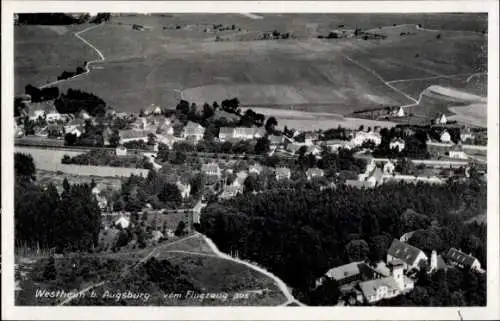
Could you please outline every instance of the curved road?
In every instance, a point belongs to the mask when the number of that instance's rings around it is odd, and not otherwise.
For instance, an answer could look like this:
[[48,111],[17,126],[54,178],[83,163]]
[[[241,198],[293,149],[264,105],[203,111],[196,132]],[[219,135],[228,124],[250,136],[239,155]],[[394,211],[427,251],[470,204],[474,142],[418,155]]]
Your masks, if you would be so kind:
[[88,61],[86,65],[84,66],[85,70],[85,72],[66,79],[64,79],[58,80],[38,87],[41,89],[54,85],[79,77],[86,74],[90,72],[90,68],[89,67],[91,64],[98,63],[105,61],[105,58],[101,51],[98,49],[91,43],[81,36],[83,33],[96,28],[102,25],[103,24],[99,24],[92,26],[78,32],[74,33],[75,37],[77,38],[93,49],[99,56],[99,59]]

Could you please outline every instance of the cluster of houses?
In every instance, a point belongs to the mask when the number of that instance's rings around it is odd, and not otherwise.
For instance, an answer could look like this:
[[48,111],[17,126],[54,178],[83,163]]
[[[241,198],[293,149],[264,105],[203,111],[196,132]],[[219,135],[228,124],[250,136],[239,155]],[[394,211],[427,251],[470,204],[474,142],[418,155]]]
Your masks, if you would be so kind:
[[417,272],[424,267],[427,267],[427,273],[431,274],[439,270],[445,270],[452,266],[464,269],[468,269],[480,273],[485,273],[476,257],[451,247],[445,255],[438,255],[436,251],[432,251],[430,258],[421,250],[403,241],[394,239],[387,251],[386,260],[375,264],[364,261],[354,262],[333,268],[327,271],[324,276],[316,281],[316,286],[320,286],[327,278],[337,280],[342,294],[340,302],[341,305],[354,305],[360,303],[375,303],[381,300],[391,298],[408,293],[414,289]]

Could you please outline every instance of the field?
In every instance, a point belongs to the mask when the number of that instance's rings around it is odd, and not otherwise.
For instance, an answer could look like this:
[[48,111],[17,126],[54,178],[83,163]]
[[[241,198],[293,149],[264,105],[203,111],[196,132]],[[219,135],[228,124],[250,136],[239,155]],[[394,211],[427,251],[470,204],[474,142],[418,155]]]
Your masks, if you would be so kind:
[[[414,103],[407,95],[387,85],[386,81],[457,74],[467,75],[485,70],[485,38],[481,32],[486,29],[487,21],[484,15],[471,14],[409,15],[383,14],[259,14],[258,18],[235,14],[166,14],[166,15],[113,17],[112,22],[88,31],[81,35],[102,52],[106,61],[92,66],[89,74],[60,84],[61,89],[78,88],[96,93],[115,108],[126,111],[137,111],[153,103],[163,107],[175,105],[180,98],[199,103],[217,101],[238,96],[243,106],[283,109],[293,106],[307,112],[326,112],[345,115],[357,110]],[[347,28],[359,28],[388,36],[387,40],[367,40],[355,39],[321,40],[317,38],[342,24]],[[274,31],[293,33],[296,39],[273,41],[213,41],[218,36],[245,35]],[[19,31],[15,42],[30,43],[36,32],[28,33]],[[410,98],[420,91],[422,83],[405,83]],[[15,72],[25,78],[31,73],[29,68],[21,68],[25,62],[16,58],[20,68]],[[225,31],[213,31],[213,23],[236,27]],[[147,27],[144,31],[133,30],[132,23]],[[434,28],[445,29],[437,40]],[[427,29],[418,29],[414,26],[420,23]],[[412,36],[399,36],[403,32],[411,32]],[[26,54],[28,47],[18,49]],[[47,59],[42,56],[41,63]]]
[[84,29],[86,26],[22,26],[14,28],[14,56],[15,92],[20,93],[24,91],[24,85],[31,84],[37,86],[50,82],[55,81],[60,74],[65,70],[74,70],[85,61],[98,58],[96,53],[90,48],[75,37],[73,33]]

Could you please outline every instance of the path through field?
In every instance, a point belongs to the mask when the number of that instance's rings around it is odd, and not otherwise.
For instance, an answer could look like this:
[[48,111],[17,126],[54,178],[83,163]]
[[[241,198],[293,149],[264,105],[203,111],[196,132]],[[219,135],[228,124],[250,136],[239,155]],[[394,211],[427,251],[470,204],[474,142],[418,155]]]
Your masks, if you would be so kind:
[[96,28],[102,25],[103,24],[97,24],[97,25],[89,27],[74,34],[77,38],[89,46],[99,55],[99,59],[94,60],[87,62],[85,66],[84,65],[85,71],[85,72],[66,79],[57,80],[39,87],[41,89],[54,85],[65,82],[66,81],[77,78],[90,72],[90,68],[89,68],[91,64],[97,63],[105,61],[105,58],[101,51],[97,48],[91,43],[81,36],[83,33]]
[[210,247],[215,254],[220,258],[232,261],[246,266],[265,275],[274,280],[279,288],[283,293],[287,299],[287,302],[284,303],[283,306],[293,303],[297,304],[304,307],[304,304],[295,299],[288,287],[282,280],[270,272],[260,267],[248,262],[232,257],[227,254],[220,251],[216,245],[211,239],[206,236],[202,234],[202,236],[205,241]]

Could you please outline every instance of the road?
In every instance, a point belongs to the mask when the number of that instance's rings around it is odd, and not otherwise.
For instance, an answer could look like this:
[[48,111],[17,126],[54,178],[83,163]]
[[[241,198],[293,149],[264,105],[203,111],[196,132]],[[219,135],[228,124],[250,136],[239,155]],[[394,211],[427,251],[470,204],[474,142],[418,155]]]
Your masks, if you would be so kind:
[[39,87],[41,89],[61,83],[66,81],[80,77],[90,72],[90,65],[96,63],[100,63],[106,60],[105,59],[105,58],[101,51],[97,48],[94,45],[80,35],[88,31],[96,28],[102,25],[103,24],[98,24],[75,33],[74,35],[80,40],[90,47],[98,54],[99,58],[99,59],[94,60],[86,62],[88,63],[83,67],[85,68],[85,72],[66,79],[63,79],[51,82],[52,83],[45,84]]
[[241,260],[236,258],[234,258],[225,253],[221,252],[212,240],[206,236],[202,234],[203,238],[217,257],[241,264],[246,266],[267,276],[273,280],[274,280],[277,285],[288,300],[283,305],[287,305],[293,303],[297,304],[301,306],[306,306],[300,302],[293,296],[288,287],[282,280],[270,272],[260,267],[246,261]]

